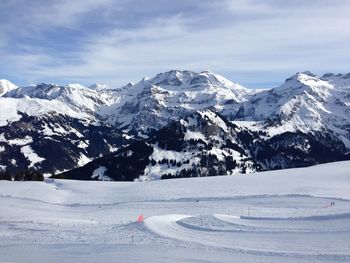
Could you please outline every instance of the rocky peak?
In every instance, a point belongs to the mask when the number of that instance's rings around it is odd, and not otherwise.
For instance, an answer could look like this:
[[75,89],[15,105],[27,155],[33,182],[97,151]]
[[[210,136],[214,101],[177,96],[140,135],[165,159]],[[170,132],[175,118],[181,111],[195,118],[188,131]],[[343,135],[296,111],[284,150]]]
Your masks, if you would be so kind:
[[8,92],[12,90],[17,89],[17,86],[11,82],[5,79],[0,79],[0,96],[2,96]]

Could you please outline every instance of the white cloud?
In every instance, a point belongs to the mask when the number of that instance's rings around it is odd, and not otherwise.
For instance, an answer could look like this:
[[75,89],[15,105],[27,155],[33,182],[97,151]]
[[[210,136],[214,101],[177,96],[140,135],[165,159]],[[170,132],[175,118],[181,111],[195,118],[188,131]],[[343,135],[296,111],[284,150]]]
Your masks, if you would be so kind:
[[[114,27],[103,34],[91,35],[81,40],[80,48],[63,57],[56,54],[49,54],[40,48],[34,53],[8,57],[13,69],[17,68],[26,78],[37,79],[58,79],[74,82],[80,81],[86,84],[97,81],[108,82],[113,85],[121,85],[129,81],[136,81],[144,75],[152,75],[173,68],[198,70],[209,69],[230,75],[243,73],[249,78],[249,73],[256,74],[255,83],[260,73],[269,73],[273,72],[277,75],[285,74],[284,78],[297,71],[309,70],[318,72],[331,71],[345,71],[349,68],[350,55],[348,48],[350,41],[350,28],[343,25],[350,24],[348,13],[350,1],[341,1],[329,6],[332,2],[322,0],[315,4],[304,4],[298,0],[299,5],[285,5],[272,1],[235,0],[237,1],[223,1],[210,6],[215,11],[189,17],[181,13],[166,17],[157,14],[146,22],[136,27]],[[58,15],[57,23],[63,26],[67,18],[70,26],[75,24],[75,15],[86,13],[97,6],[91,0],[84,6],[74,5],[68,14]],[[62,10],[68,8],[68,2],[63,1],[57,9]],[[44,21],[49,18],[39,16],[37,21]],[[107,4],[107,0],[102,3]]]
[[112,0],[86,0],[82,1],[60,0],[55,1],[33,2],[27,4],[29,11],[17,19],[22,20],[23,25],[27,28],[34,28],[37,30],[43,30],[49,27],[75,27],[79,22],[82,16],[86,15],[89,12],[96,9],[101,7],[105,7],[112,3]]

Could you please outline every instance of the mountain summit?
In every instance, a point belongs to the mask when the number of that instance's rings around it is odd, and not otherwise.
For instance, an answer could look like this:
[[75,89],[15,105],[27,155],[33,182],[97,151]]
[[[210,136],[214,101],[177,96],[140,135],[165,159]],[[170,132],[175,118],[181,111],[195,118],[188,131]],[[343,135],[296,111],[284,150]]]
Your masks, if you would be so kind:
[[0,79],[0,96],[2,96],[8,92],[17,88],[17,86],[9,81],[5,79]]

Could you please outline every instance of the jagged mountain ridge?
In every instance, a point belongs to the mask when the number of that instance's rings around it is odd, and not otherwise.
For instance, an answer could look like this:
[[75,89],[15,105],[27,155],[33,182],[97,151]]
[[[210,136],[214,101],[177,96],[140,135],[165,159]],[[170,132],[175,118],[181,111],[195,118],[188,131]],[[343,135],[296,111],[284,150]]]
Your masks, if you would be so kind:
[[226,79],[221,76],[208,71],[198,73],[187,71],[172,70],[172,71],[161,73],[152,78],[146,78],[134,85],[130,84],[115,92],[114,96],[118,97],[117,103],[113,104],[109,109],[112,114],[100,114],[110,117],[110,122],[114,123],[118,128],[127,130],[129,133],[137,135],[141,133],[148,136],[150,130],[157,130],[170,122],[185,116],[197,110],[205,109],[211,107],[218,111],[229,111],[245,100],[257,91],[248,89],[238,84],[232,82]]
[[[2,111],[0,115],[0,126],[4,132],[0,134],[4,138],[0,143],[0,167],[16,170],[16,165],[12,165],[13,156],[29,161],[24,153],[31,145],[34,152],[43,159],[53,159],[53,156],[47,157],[46,151],[36,152],[34,141],[20,147],[13,147],[7,142],[12,142],[16,137],[20,140],[27,136],[43,140],[52,141],[52,135],[42,136],[45,125],[52,124],[53,133],[60,134],[60,138],[54,139],[65,141],[63,148],[74,149],[75,153],[70,150],[62,150],[60,158],[66,160],[74,156],[69,162],[62,162],[57,170],[71,169],[84,163],[101,155],[108,154],[136,140],[149,137],[168,124],[183,119],[202,110],[211,109],[225,119],[234,122],[240,128],[254,132],[265,131],[264,140],[278,144],[284,144],[279,138],[303,145],[303,140],[320,140],[325,147],[325,138],[330,138],[329,146],[335,141],[336,151],[342,153],[336,157],[341,159],[344,152],[349,150],[350,124],[349,103],[349,74],[328,74],[318,77],[308,72],[299,73],[288,79],[281,87],[268,90],[249,90],[209,71],[199,73],[188,71],[171,70],[151,78],[145,78],[136,84],[130,83],[120,88],[110,88],[105,85],[94,85],[89,88],[76,84],[62,86],[51,84],[42,84],[26,87],[18,87],[14,86],[0,97]],[[107,130],[115,136],[103,142],[100,150],[87,152],[79,147],[76,140],[64,140],[65,133],[61,130],[68,129],[72,137],[74,133],[83,135],[80,141],[90,142],[93,138],[87,138],[86,127],[95,127],[101,139]],[[258,159],[254,165],[267,169],[291,167],[293,158],[287,161]],[[44,161],[35,163],[33,167],[44,172],[54,172]],[[301,162],[295,161],[295,165],[308,165],[316,162],[334,160],[331,158],[315,158],[311,161]],[[62,128],[61,124],[55,125],[57,114],[67,121],[67,128]],[[29,117],[36,119],[45,119],[41,126],[29,129],[33,120]],[[9,129],[10,124],[24,126],[20,137],[13,129]],[[24,169],[30,166],[30,163],[20,167]],[[258,146],[268,148],[267,143]],[[79,128],[71,129],[72,125]]]
[[81,112],[86,113],[94,114],[99,106],[104,105],[108,105],[108,101],[105,97],[100,94],[95,90],[87,88],[79,84],[71,84],[63,86],[53,84],[49,84],[41,83],[41,84],[16,88],[9,91],[3,95],[3,97],[12,98],[23,98],[28,97],[34,99],[39,99],[49,101],[58,101],[65,106],[69,106],[72,110]]
[[288,131],[292,132],[299,131],[306,133],[319,132],[332,132],[343,141],[347,148],[350,148],[350,75],[340,75],[326,74],[322,77],[318,77],[310,72],[298,73],[287,79],[285,83],[280,87],[264,91],[253,95],[250,100],[245,102],[240,106],[239,110],[232,118],[236,120],[242,120],[259,121],[263,122],[263,127],[269,131],[272,135],[280,133],[282,131]]

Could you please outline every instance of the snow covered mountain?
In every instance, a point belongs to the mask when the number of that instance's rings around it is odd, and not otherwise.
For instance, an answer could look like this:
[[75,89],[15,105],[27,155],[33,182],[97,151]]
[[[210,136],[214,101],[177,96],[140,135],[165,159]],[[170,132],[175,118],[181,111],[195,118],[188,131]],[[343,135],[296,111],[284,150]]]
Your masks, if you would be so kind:
[[18,87],[9,81],[4,79],[0,79],[0,97],[2,96],[8,92],[12,90],[17,88]]
[[9,125],[0,127],[0,167],[12,174],[32,168],[42,172],[51,174],[81,166],[102,155],[110,153],[116,150],[118,146],[123,145],[124,138],[111,126],[91,123],[87,122],[61,114],[53,113],[37,116],[29,116],[24,113],[19,113],[21,119],[7,124]]
[[238,126],[228,121],[222,116],[211,110],[201,110],[183,119],[174,122],[156,132],[153,137],[132,144],[111,155],[99,158],[82,167],[68,171],[54,178],[93,180],[115,180],[119,181],[146,180],[183,177],[212,176],[226,174],[250,173],[256,171],[307,166],[321,162],[327,162],[347,159],[348,157],[342,141],[328,135],[319,134],[317,137],[299,132],[295,133],[288,132],[271,137],[264,131],[254,131],[242,126]]
[[300,131],[304,133],[312,133],[316,132],[327,133],[332,133],[343,141],[347,148],[350,149],[350,74],[342,75],[325,74],[321,78],[309,72],[302,73],[298,73],[287,79],[285,83],[280,87],[264,91],[253,95],[250,100],[243,103],[240,107],[238,112],[231,117],[236,120],[240,120],[261,121],[260,125],[272,135],[287,131],[292,132]]
[[[71,84],[63,86],[52,84],[47,84],[41,83],[41,84],[16,88],[6,93],[3,97],[14,98],[24,98],[39,99],[47,101],[53,101],[58,104],[58,108],[54,108],[55,111],[59,111],[60,105],[68,108],[60,111],[65,114],[65,110],[70,110],[76,113],[81,114],[80,118],[86,118],[87,114],[93,116],[97,108],[102,105],[107,104],[108,106],[108,102],[105,97],[100,95],[97,91],[85,87],[79,84]],[[77,114],[75,117],[79,117]]]
[[94,84],[89,86],[89,90],[90,89],[98,91],[102,91],[111,89],[109,85],[102,83],[96,83]]
[[173,121],[192,113],[197,110],[212,108],[220,112],[229,112],[233,109],[238,108],[240,103],[246,100],[253,94],[257,92],[243,87],[209,71],[199,73],[188,71],[171,70],[171,71],[159,74],[152,78],[146,78],[134,85],[130,83],[118,90],[113,94],[117,99],[113,105],[103,112],[106,107],[102,107],[99,113],[108,117],[110,122],[115,124],[118,128],[127,130],[129,134],[140,135],[149,135],[151,131],[157,130]]
[[113,125],[106,123],[100,122],[99,116],[95,113],[96,109],[102,105],[108,104],[106,97],[95,91],[76,84],[61,86],[50,84],[41,84],[34,86],[14,87],[0,98],[1,111],[0,116],[0,168],[13,174],[30,168],[37,169],[45,173],[55,173],[80,166],[102,155],[110,153],[126,143],[120,132],[115,129]]
[[[172,70],[149,78],[145,78],[135,84],[131,83],[119,88],[109,87],[103,84],[94,84],[88,88],[77,84],[64,85],[46,84],[18,87],[7,81],[1,81],[0,112],[0,167],[14,172],[30,168],[51,173],[78,167],[102,155],[109,156],[97,160],[80,169],[78,177],[83,179],[108,178],[98,174],[105,174],[115,180],[132,180],[140,176],[144,179],[177,176],[226,174],[304,166],[323,162],[347,159],[350,148],[350,74],[326,74],[320,77],[308,72],[298,73],[287,79],[283,86],[267,90],[250,90],[209,71],[199,72]],[[138,154],[125,155],[127,144]],[[80,175],[84,168],[87,175]],[[214,136],[208,130],[215,129]],[[217,122],[226,124],[217,126]],[[67,173],[65,177],[74,177]]]
[[188,117],[174,122],[156,132],[154,136],[148,139],[137,142],[111,155],[100,158],[79,169],[72,170],[58,176],[58,178],[95,179],[132,180],[140,178],[144,180],[171,177],[185,177],[211,175],[215,175],[227,173],[233,174],[241,172],[247,172],[256,170],[253,164],[250,160],[246,151],[237,141],[239,140],[237,131],[233,129],[233,125],[227,122],[210,110],[204,110],[195,113]]

